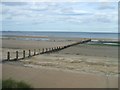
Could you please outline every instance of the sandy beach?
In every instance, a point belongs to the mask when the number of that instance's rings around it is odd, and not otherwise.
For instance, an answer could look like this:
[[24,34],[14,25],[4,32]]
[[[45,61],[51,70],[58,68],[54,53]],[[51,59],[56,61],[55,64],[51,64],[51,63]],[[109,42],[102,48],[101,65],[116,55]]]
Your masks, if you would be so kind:
[[115,77],[109,76],[107,80],[107,77],[103,75],[102,77],[102,75],[90,74],[79,73],[66,71],[60,70],[49,69],[43,68],[32,68],[24,67],[13,65],[8,65],[4,64],[3,67],[3,79],[6,79],[10,77],[15,79],[16,80],[20,81],[21,80],[25,81],[30,84],[34,86],[36,88],[117,88],[118,86],[118,81],[117,77]]
[[[18,61],[10,62],[3,63],[3,79],[12,78],[16,80],[22,80],[27,82],[37,88],[70,88],[117,88],[118,86],[118,47],[116,46],[102,46],[83,44],[78,44],[80,45],[73,46],[60,51],[51,53],[38,55],[33,57]],[[32,49],[30,50],[36,49],[49,48],[57,46],[62,46],[70,44],[84,39],[76,38],[56,38],[52,37],[52,38],[47,37],[49,40],[33,41],[35,40],[19,40],[11,38],[6,38],[2,40],[2,59],[5,59],[8,51],[12,52],[11,53],[11,58],[15,58],[15,51],[19,51],[19,57],[22,57],[22,51],[25,50]],[[30,38],[30,36],[28,37],[22,37],[25,38]],[[45,39],[46,37],[41,37]],[[22,38],[20,37],[15,37],[18,38]],[[42,38],[38,37],[36,38]]]

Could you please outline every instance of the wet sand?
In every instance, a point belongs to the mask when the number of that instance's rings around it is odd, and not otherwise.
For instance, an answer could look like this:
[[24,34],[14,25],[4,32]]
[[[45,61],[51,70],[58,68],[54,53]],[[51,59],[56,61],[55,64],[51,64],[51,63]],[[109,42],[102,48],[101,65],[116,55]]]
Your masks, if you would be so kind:
[[56,41],[36,41],[26,40],[28,41],[24,40],[3,40],[2,43],[2,47],[5,48],[21,49],[33,49],[46,48],[50,48],[51,47],[62,46],[70,44],[75,42],[73,41],[63,41],[65,42],[61,41],[62,42],[58,41],[54,42]]

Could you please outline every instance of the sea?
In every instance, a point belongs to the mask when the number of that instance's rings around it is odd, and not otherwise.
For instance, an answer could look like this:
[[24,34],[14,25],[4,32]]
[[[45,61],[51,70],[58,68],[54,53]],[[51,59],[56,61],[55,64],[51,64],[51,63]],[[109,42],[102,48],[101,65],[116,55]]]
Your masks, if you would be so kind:
[[20,36],[42,36],[57,37],[62,37],[77,38],[107,38],[114,39],[118,39],[118,37],[120,34],[120,33],[111,33],[97,32],[49,32],[51,31],[48,32],[44,31],[46,32],[40,31],[2,31],[2,36],[4,36],[9,35],[7,36],[11,35],[9,36],[13,35]]

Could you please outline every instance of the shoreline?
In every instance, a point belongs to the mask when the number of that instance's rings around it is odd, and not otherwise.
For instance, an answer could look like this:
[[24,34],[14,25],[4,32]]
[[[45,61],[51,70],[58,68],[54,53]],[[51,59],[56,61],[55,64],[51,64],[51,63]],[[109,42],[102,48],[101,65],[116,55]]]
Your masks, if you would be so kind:
[[[68,39],[84,39],[85,37],[67,37],[61,36],[62,37],[58,36],[49,36],[45,35],[47,36],[41,35],[2,35],[2,38],[6,37],[9,38],[52,38],[50,39],[54,38],[59,39],[59,38]],[[110,40],[115,41],[119,41],[119,39],[117,38],[91,38],[92,40],[103,40],[112,41]],[[87,39],[91,37],[87,37],[85,38]]]

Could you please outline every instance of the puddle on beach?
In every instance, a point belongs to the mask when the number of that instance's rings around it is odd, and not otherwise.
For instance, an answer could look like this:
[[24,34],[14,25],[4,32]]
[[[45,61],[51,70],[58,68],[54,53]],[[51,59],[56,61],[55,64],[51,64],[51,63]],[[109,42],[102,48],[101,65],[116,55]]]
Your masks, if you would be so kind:
[[119,45],[120,42],[118,41],[110,40],[112,41],[107,41],[101,40],[103,41],[99,40],[91,40],[93,41],[86,43],[88,44],[92,44],[105,45]]

